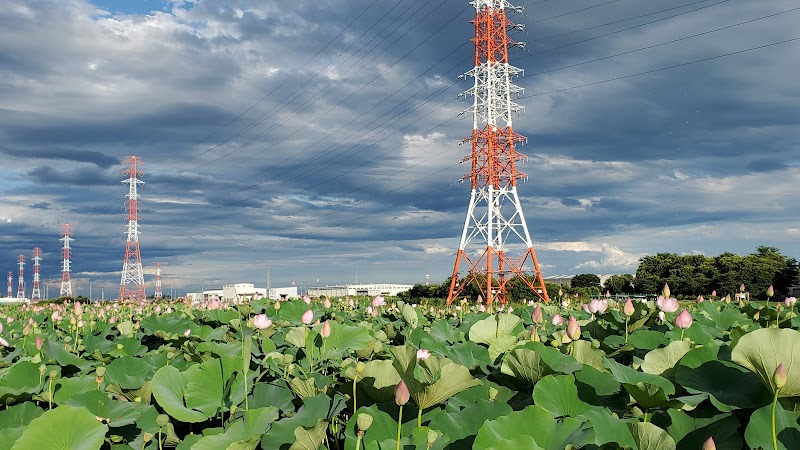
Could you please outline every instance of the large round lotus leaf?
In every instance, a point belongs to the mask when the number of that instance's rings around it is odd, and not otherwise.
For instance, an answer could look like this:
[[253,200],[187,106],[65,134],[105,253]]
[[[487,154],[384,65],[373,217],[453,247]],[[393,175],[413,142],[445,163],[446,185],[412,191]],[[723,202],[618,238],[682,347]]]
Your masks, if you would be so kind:
[[262,448],[269,449],[278,449],[289,448],[298,440],[295,431],[298,427],[309,428],[316,427],[320,419],[326,419],[331,408],[331,398],[324,394],[319,395],[305,398],[303,404],[294,416],[285,418],[275,422],[263,437],[261,443]]
[[607,372],[607,370],[603,364],[603,360],[606,354],[601,349],[592,347],[592,343],[586,340],[580,340],[572,342],[572,357],[579,363],[588,365],[600,371]]
[[[745,431],[745,439],[750,448],[759,448],[773,450],[772,435],[772,405],[767,405],[757,410],[750,416],[750,420]],[[786,411],[779,402],[776,406],[776,429],[778,450],[795,450],[800,449],[800,412],[794,412]]]
[[[340,358],[351,350],[357,351],[367,348],[372,340],[368,330],[362,327],[358,327],[350,326],[333,322],[330,335],[325,341],[323,357],[328,358]],[[317,351],[314,356],[316,361],[319,355]]]
[[[766,389],[759,381],[755,374],[740,366],[729,361],[721,360],[709,360],[692,369],[682,363],[677,366],[675,373],[675,381],[688,391],[692,393],[703,392],[712,396],[712,402],[722,411],[728,411],[738,408],[756,408],[769,402],[771,397]],[[693,350],[689,355],[697,351]]]
[[610,443],[618,444],[624,448],[636,448],[635,443],[627,425],[630,420],[622,420],[612,413],[605,409],[595,408],[584,413],[576,419],[583,420],[587,420],[591,425],[594,432],[594,444],[601,447]]
[[54,400],[57,404],[61,404],[68,400],[74,396],[82,393],[97,389],[96,376],[84,375],[70,378],[61,378],[54,382]]
[[633,345],[638,349],[651,350],[669,344],[670,340],[661,332],[650,330],[640,330],[630,334],[628,342]]
[[779,364],[783,363],[788,375],[786,384],[778,390],[778,397],[789,397],[800,396],[800,331],[788,329],[777,329],[768,328],[756,330],[747,334],[740,339],[733,350],[731,360],[749,369],[757,374],[763,384],[773,392],[777,391],[773,379],[773,375]]
[[515,315],[502,313],[497,315],[493,315],[477,322],[469,329],[469,340],[481,344],[491,345],[499,336],[516,336],[522,329],[522,319]]
[[441,432],[454,442],[473,436],[485,421],[494,419],[512,413],[512,408],[506,402],[483,400],[479,400],[473,404],[456,411],[452,411],[444,410],[435,416],[429,425],[430,428]]
[[[367,407],[359,407],[357,412],[351,417],[346,426],[345,431],[345,449],[355,449],[355,445],[357,438],[357,418],[359,414],[369,414],[373,419],[372,423],[369,429],[365,434],[362,441],[362,448],[367,448],[370,443],[396,438],[397,424],[396,418],[387,413],[379,409],[379,405],[374,405]],[[404,414],[404,419],[406,419],[407,414]],[[417,422],[415,416],[413,421]]]
[[39,417],[43,413],[43,409],[31,402],[23,402],[23,403],[11,406],[7,409],[0,411],[0,429],[16,428],[26,426],[33,420]]
[[530,447],[498,447],[497,442],[514,437],[515,442],[520,442],[521,436],[530,436],[538,447],[547,450],[563,450],[569,443],[578,448],[593,443],[592,433],[583,426],[584,422],[568,417],[557,420],[547,411],[541,407],[534,405],[520,411],[516,411],[496,419],[485,422],[478,432],[472,449],[513,448],[532,448]]
[[647,408],[660,407],[666,405],[669,400],[669,396],[675,393],[675,386],[668,380],[660,376],[637,371],[630,367],[622,365],[611,359],[605,359],[605,365],[610,371],[615,380],[622,384],[626,390],[642,407]]
[[15,397],[24,393],[33,393],[38,392],[39,380],[39,365],[28,361],[19,361],[9,368],[0,371],[0,399],[4,399],[10,396]]
[[405,382],[416,405],[423,409],[433,406],[446,400],[452,396],[471,387],[479,385],[482,383],[472,376],[467,368],[444,358],[432,356],[422,361],[417,366],[416,350],[408,346],[396,346],[391,349],[394,356],[393,364],[401,378]]
[[206,415],[201,412],[186,407],[184,403],[184,390],[190,374],[197,370],[198,366],[193,366],[193,368],[186,372],[180,372],[177,368],[170,366],[164,366],[156,372],[153,378],[153,394],[159,405],[163,408],[165,412],[179,421],[193,423],[202,422],[208,419]]
[[223,363],[221,359],[212,359],[201,364],[199,368],[189,377],[185,390],[184,395],[187,407],[203,412],[207,417],[213,417],[223,405],[227,377],[225,377]]
[[645,422],[627,423],[639,450],[676,450],[676,444],[673,438],[666,431],[651,423]]
[[224,433],[204,437],[191,447],[194,450],[209,450],[226,449],[238,442],[243,441],[254,444],[251,448],[255,448],[260,440],[261,436],[268,431],[272,424],[278,417],[279,414],[277,408],[271,407],[266,407],[245,411],[243,417],[227,427]]
[[20,438],[14,445],[11,450],[99,450],[104,442],[105,435],[108,431],[108,427],[97,420],[94,415],[84,408],[64,405],[46,412],[30,423]]
[[645,355],[644,362],[641,366],[642,371],[652,374],[664,376],[665,378],[672,379],[673,369],[683,356],[690,351],[691,347],[690,343],[685,341],[674,341],[665,347],[652,350]]
[[151,378],[155,368],[142,359],[130,356],[123,356],[113,360],[106,368],[106,382],[119,385],[122,389],[138,389],[144,384],[146,380]]
[[107,419],[110,427],[119,427],[135,423],[136,421],[151,405],[142,403],[126,402],[110,399],[107,395],[97,390],[93,390],[75,396],[66,401],[67,405],[79,407],[84,407],[95,416]]
[[536,405],[540,406],[548,411],[556,417],[566,416],[573,417],[577,416],[591,409],[591,405],[584,402],[579,399],[575,379],[572,375],[550,375],[541,379],[535,386],[533,392],[533,398]]

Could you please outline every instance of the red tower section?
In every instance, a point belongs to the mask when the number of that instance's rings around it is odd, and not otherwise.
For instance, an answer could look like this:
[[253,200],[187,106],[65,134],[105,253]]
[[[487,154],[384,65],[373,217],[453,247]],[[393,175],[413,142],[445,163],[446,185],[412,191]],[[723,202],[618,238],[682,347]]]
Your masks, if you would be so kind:
[[128,164],[129,168],[122,172],[130,177],[121,183],[129,185],[129,192],[126,197],[127,201],[128,223],[126,248],[119,293],[119,300],[132,300],[137,301],[146,299],[139,241],[138,220],[138,186],[145,183],[137,178],[145,173],[138,169],[141,164],[141,159],[136,156],[128,156],[123,160],[123,164]]
[[[517,169],[517,164],[528,158],[516,151],[515,145],[527,139],[513,131],[512,119],[524,112],[524,108],[513,101],[524,91],[511,81],[521,75],[522,70],[508,64],[508,49],[512,46],[523,46],[508,38],[508,31],[523,28],[511,22],[506,15],[508,9],[519,11],[504,0],[475,0],[470,3],[476,8],[476,17],[472,22],[475,28],[475,67],[465,74],[474,78],[474,86],[464,94],[473,97],[473,106],[466,111],[473,115],[473,132],[469,140],[472,145],[471,155],[463,159],[471,161],[471,173],[462,178],[471,182],[471,197],[455,263],[448,296],[448,305],[471,285],[490,303],[496,300],[506,303],[511,280],[517,277],[522,285],[527,285],[541,300],[550,301],[547,293],[517,192],[517,181],[528,177]],[[526,269],[530,263],[533,271]]]

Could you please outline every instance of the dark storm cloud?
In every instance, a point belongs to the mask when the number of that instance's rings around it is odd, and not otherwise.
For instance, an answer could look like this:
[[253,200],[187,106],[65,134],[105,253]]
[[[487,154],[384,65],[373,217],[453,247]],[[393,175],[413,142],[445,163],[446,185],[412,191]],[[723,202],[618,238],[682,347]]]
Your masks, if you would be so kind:
[[115,165],[120,164],[118,160],[100,152],[70,149],[18,149],[0,148],[0,152],[16,159],[34,159],[57,160],[64,160],[78,162],[85,162],[93,164],[101,168],[106,169]]
[[49,166],[42,166],[29,170],[27,173],[28,178],[34,182],[40,184],[62,185],[73,186],[88,186],[92,185],[97,186],[108,185],[118,180],[112,177],[106,172],[99,171],[88,168],[80,168],[73,170],[59,170]]

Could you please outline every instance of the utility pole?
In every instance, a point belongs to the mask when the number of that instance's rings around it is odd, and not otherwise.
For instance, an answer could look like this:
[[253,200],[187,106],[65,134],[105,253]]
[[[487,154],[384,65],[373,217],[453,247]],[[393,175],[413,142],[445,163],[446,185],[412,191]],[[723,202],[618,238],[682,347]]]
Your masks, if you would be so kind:
[[128,222],[126,248],[118,299],[123,300],[146,300],[143,272],[140,251],[138,221],[138,186],[145,183],[137,178],[144,173],[138,168],[141,164],[141,159],[136,156],[127,156],[122,162],[130,167],[122,172],[130,177],[121,183],[129,185],[129,192],[126,196],[127,200]]

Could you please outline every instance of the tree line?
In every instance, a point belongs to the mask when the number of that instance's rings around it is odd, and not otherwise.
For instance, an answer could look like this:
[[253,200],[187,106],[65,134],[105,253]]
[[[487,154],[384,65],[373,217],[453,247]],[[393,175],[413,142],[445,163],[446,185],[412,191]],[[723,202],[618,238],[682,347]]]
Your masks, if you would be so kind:
[[[569,287],[546,282],[547,291],[553,300],[561,295],[600,296],[607,292],[612,295],[659,294],[665,284],[669,284],[673,296],[687,298],[702,295],[707,296],[716,291],[719,296],[736,293],[742,284],[753,298],[766,298],[766,290],[772,284],[777,297],[784,297],[790,287],[800,283],[800,271],[797,260],[784,256],[777,247],[760,246],[754,253],[743,256],[728,252],[715,257],[699,255],[681,255],[674,253],[660,253],[642,258],[635,274],[620,274],[609,276],[602,285],[599,275],[593,274],[578,274],[573,277]],[[408,299],[431,298],[447,298],[450,282],[450,277],[442,283],[429,285],[417,284],[401,296]],[[538,299],[537,295],[521,280],[511,279],[508,292],[511,301]],[[477,298],[477,289],[467,287],[461,297]]]

